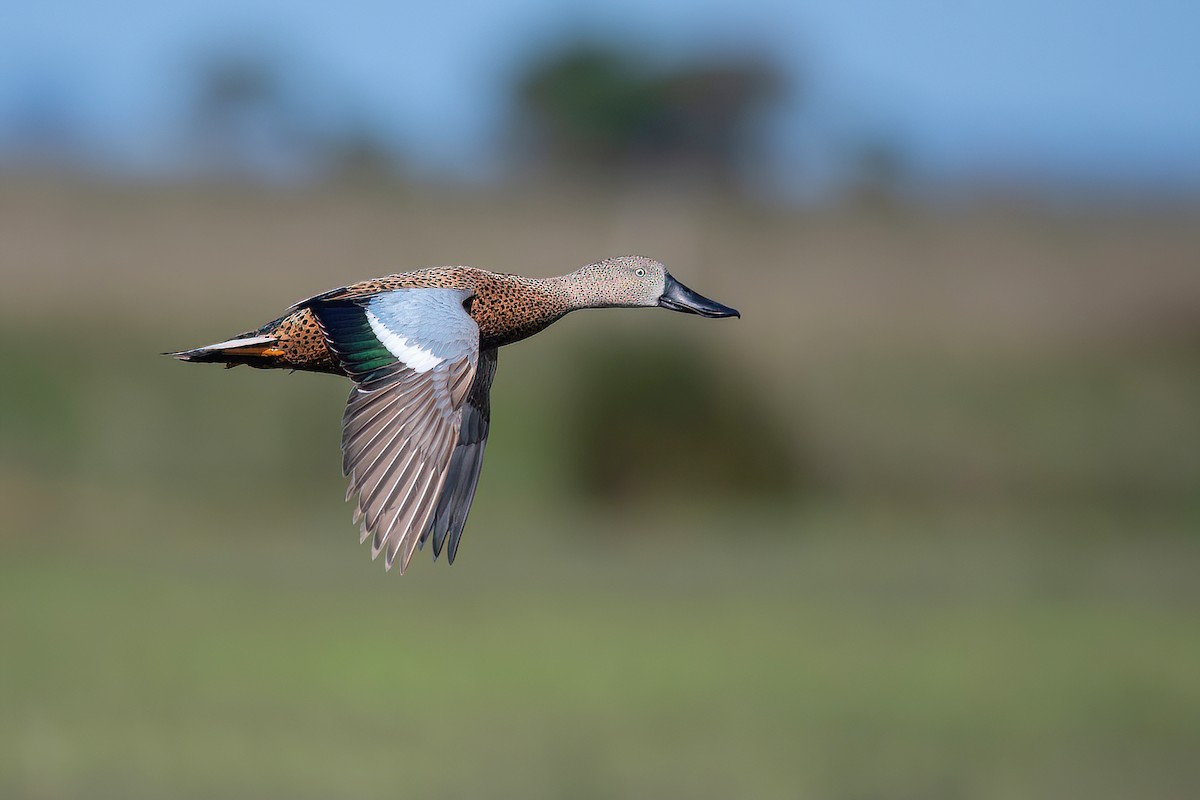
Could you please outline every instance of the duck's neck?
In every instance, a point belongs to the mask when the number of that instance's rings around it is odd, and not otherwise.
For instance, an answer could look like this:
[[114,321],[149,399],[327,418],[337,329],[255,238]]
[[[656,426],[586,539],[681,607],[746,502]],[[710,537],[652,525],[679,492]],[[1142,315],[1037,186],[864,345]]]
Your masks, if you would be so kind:
[[535,302],[539,312],[556,320],[568,313],[579,309],[589,307],[576,277],[571,274],[562,276],[543,278],[530,278],[522,276],[514,276],[522,288]]
[[544,291],[558,302],[563,309],[561,315],[580,309],[606,307],[606,303],[602,302],[595,284],[585,280],[581,269],[566,275],[538,280]]

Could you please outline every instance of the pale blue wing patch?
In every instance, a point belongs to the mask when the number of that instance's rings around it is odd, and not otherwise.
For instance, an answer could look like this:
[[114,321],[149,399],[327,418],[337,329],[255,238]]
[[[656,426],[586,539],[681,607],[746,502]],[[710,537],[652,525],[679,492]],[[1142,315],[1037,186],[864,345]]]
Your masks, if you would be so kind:
[[478,347],[479,330],[477,324],[466,312],[463,304],[474,294],[468,289],[420,288],[389,291],[371,297],[365,304],[365,316],[372,331],[383,346],[401,363],[419,373],[427,371],[448,359],[458,357]]
[[313,303],[310,307],[332,352],[348,375],[359,382],[366,381],[373,372],[398,365],[422,374],[439,365],[474,352],[478,349],[478,327],[462,305],[473,293],[464,289],[421,288],[394,290],[365,298],[325,300]]

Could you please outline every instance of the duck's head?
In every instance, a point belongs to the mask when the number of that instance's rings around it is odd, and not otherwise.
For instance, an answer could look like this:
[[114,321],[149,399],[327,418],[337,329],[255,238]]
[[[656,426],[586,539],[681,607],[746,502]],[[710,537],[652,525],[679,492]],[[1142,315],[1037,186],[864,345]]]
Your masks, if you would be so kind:
[[660,262],[644,256],[622,256],[604,260],[584,267],[575,274],[579,305],[589,307],[643,307],[658,306],[672,310],[715,318],[741,316],[738,311],[698,294],[675,279]]

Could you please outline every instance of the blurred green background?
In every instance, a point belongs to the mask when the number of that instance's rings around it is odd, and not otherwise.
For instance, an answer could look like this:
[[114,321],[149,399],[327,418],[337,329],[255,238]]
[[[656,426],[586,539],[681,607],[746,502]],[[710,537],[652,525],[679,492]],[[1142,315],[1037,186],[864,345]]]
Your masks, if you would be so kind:
[[[886,141],[859,153],[849,181],[817,202],[787,203],[744,180],[744,118],[780,88],[760,65],[721,63],[650,78],[591,45],[537,62],[512,91],[526,172],[493,182],[412,177],[361,136],[305,178],[261,174],[240,127],[272,105],[272,84],[243,63],[213,69],[186,117],[218,165],[146,176],[24,154],[5,162],[0,193],[0,797],[136,797],[891,798],[1182,798],[1200,782],[1200,204],[1180,194],[1061,186],[959,183],[932,198]],[[743,319],[717,322],[644,309],[580,313],[500,355],[487,460],[459,559],[452,569],[419,554],[403,578],[370,561],[342,500],[338,423],[348,385],[333,377],[184,365],[157,354],[222,339],[265,322],[297,299],[360,278],[451,262],[540,276],[627,251],[660,257],[686,285],[741,310]]]

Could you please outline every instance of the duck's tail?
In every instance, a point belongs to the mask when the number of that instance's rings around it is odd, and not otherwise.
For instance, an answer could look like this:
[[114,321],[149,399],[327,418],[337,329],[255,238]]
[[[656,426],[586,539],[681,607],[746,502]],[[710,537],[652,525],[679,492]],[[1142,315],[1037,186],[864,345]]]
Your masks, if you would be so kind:
[[233,339],[189,350],[165,353],[182,361],[204,363],[223,363],[227,368],[243,364],[260,368],[276,368],[288,365],[281,363],[286,352],[277,346],[279,342],[275,336],[260,335],[255,332],[242,335]]

